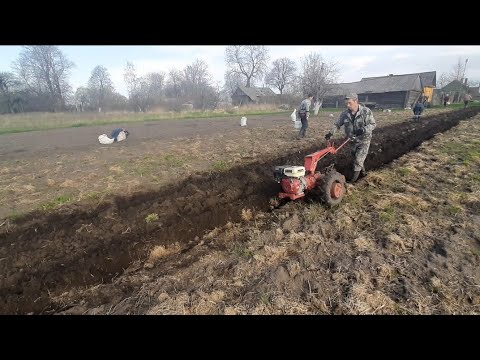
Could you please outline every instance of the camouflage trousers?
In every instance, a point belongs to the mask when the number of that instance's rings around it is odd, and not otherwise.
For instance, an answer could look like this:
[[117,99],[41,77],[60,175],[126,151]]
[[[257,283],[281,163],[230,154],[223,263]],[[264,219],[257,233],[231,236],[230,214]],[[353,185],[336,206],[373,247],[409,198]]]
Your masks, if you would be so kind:
[[353,144],[352,151],[352,155],[354,158],[354,171],[361,171],[364,167],[364,162],[367,156],[369,150],[371,139],[362,139],[364,140],[357,141]]

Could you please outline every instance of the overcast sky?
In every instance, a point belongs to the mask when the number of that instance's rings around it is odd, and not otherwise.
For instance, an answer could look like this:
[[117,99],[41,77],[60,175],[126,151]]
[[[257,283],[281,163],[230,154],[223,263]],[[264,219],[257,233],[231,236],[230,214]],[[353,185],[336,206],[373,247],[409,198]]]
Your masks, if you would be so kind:
[[[437,80],[442,72],[449,72],[459,57],[468,58],[466,77],[470,79],[480,80],[480,46],[269,46],[271,61],[284,56],[299,62],[301,57],[313,51],[320,52],[325,59],[335,61],[340,65],[340,82],[347,82],[359,81],[363,77],[430,71],[437,71]],[[97,65],[102,65],[108,68],[117,91],[126,95],[126,90],[123,78],[123,71],[127,61],[133,62],[140,75],[150,72],[163,71],[167,73],[169,69],[176,68],[181,69],[198,58],[206,61],[215,80],[222,82],[226,68],[224,58],[225,46],[79,46],[60,46],[61,50],[77,65],[71,74],[71,82],[74,88],[86,85],[92,69]],[[21,49],[21,46],[0,46],[0,71],[10,71],[12,62],[16,59]]]

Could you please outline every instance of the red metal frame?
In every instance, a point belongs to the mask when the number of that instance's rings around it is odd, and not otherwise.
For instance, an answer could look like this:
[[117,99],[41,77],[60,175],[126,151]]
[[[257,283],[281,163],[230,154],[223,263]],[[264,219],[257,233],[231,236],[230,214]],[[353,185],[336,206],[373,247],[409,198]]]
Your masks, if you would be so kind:
[[344,146],[351,140],[348,137],[341,145],[336,148],[334,146],[334,141],[327,141],[327,147],[324,149],[308,155],[305,158],[305,169],[308,174],[313,174],[319,161],[323,158],[330,153],[334,155]]
[[[314,153],[310,154],[305,157],[305,166],[306,174],[304,178],[306,182],[306,191],[310,190],[316,187],[318,182],[323,175],[321,172],[315,172],[316,168],[319,161],[329,154],[335,155],[340,149],[348,143],[352,139],[348,138],[341,144],[336,149],[333,141],[329,140],[327,142],[327,147]],[[305,196],[305,192],[299,193],[298,192],[301,183],[299,179],[289,178],[285,178],[281,180],[281,185],[284,192],[280,192],[278,196],[281,198],[289,197],[292,201]],[[337,198],[340,190],[335,187],[332,191],[332,197]]]

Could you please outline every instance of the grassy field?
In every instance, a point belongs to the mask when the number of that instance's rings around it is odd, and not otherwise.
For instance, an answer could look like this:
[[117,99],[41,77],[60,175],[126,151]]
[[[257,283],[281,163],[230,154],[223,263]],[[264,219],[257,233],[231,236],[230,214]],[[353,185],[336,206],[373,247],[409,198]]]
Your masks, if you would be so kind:
[[105,113],[28,113],[0,115],[0,135],[40,130],[45,130],[63,128],[69,128],[115,124],[157,121],[175,119],[195,119],[236,117],[246,115],[257,115],[278,114],[290,112],[270,106],[257,106],[255,107],[244,107],[240,109],[234,110],[201,111],[181,112],[133,113],[123,113],[119,112]]
[[[176,119],[196,119],[217,118],[234,117],[250,115],[287,114],[294,110],[286,111],[273,106],[265,105],[244,107],[238,109],[233,109],[209,111],[173,112],[129,113],[118,112],[100,113],[34,113],[8,114],[0,115],[0,135],[33,131],[55,129],[106,125],[111,124],[120,124],[157,121]],[[328,113],[337,112],[342,109],[334,108],[323,108],[319,113]],[[452,104],[447,107],[448,110],[463,108],[463,103],[458,104]],[[430,110],[440,110],[445,108],[442,105],[431,107]],[[393,109],[392,112],[404,112],[404,109]],[[476,102],[469,106],[480,106],[480,103]]]

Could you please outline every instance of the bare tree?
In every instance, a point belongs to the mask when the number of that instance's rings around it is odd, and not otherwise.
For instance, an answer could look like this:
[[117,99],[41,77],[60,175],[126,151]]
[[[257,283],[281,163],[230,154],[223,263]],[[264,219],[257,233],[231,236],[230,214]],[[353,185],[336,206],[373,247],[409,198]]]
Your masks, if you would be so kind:
[[114,92],[110,95],[109,104],[110,108],[113,110],[124,110],[127,108],[128,100],[126,97],[116,92]]
[[437,82],[439,89],[443,88],[450,83],[455,80],[461,81],[465,78],[466,72],[466,67],[469,59],[464,59],[461,57],[459,57],[456,62],[451,68],[450,72],[441,74]]
[[298,81],[300,88],[304,95],[310,93],[314,95],[317,100],[321,100],[325,94],[330,88],[331,84],[335,83],[338,76],[337,64],[330,62],[326,62],[319,53],[313,52],[304,57],[302,60],[301,73],[298,79]]
[[212,76],[205,61],[197,59],[194,62],[188,65],[182,70],[172,69],[169,71],[167,83],[165,88],[165,92],[168,97],[173,98],[169,100],[173,109],[179,110],[184,102],[191,102],[194,107],[198,109],[215,109],[220,99],[220,90],[218,84],[213,84]]
[[203,110],[215,108],[219,100],[220,89],[215,85],[213,85],[212,76],[209,71],[207,63],[202,60],[196,59],[193,63],[187,66],[184,70],[184,87],[185,95],[190,98],[190,100],[194,102],[194,106]]
[[232,96],[238,87],[239,86],[243,83],[243,77],[241,74],[230,71],[226,71],[224,77],[224,90],[228,95],[230,97]]
[[135,111],[139,111],[144,112],[147,110],[148,103],[145,98],[145,96],[148,92],[147,80],[141,77],[137,76],[136,70],[134,64],[128,61],[125,68],[124,76],[124,80],[126,84],[130,104]]
[[183,83],[184,93],[187,98],[194,103],[195,108],[201,109],[203,110],[216,108],[220,98],[220,88],[219,84],[214,84],[212,75],[209,71],[207,63],[202,60],[196,59],[193,63],[185,67],[183,71]]
[[[162,72],[155,72],[149,73],[143,77],[137,76],[135,68],[133,64],[129,62],[127,62],[124,75],[125,80],[129,97],[129,102],[135,111],[146,111],[153,105],[159,102],[165,91],[166,90],[164,85],[165,81],[165,74]],[[121,100],[118,96],[115,98],[121,102]]]
[[288,86],[295,78],[297,69],[294,61],[288,58],[284,57],[276,60],[272,63],[272,66],[266,76],[265,80],[266,84],[274,87],[278,89],[281,96],[286,86]]
[[451,80],[450,76],[445,73],[442,73],[439,77],[437,83],[437,88],[442,89],[451,82]]
[[103,66],[96,66],[93,70],[88,83],[88,88],[92,97],[91,102],[98,109],[105,108],[106,102],[111,95],[114,91],[113,83],[108,72],[107,68]]
[[146,78],[149,85],[149,95],[153,100],[154,98],[154,102],[158,101],[163,96],[165,84],[165,74],[162,72],[153,72],[148,74],[144,77]]
[[184,74],[180,71],[176,69],[172,69],[169,71],[168,78],[166,88],[165,90],[168,96],[174,97],[177,98],[181,97],[183,94],[183,90],[182,88],[184,80]]
[[212,80],[208,70],[208,66],[205,61],[196,59],[192,64],[186,66],[183,72],[184,85],[186,94],[193,97],[197,97],[204,88],[209,85]]
[[229,71],[243,76],[245,81],[245,86],[249,87],[254,84],[255,80],[261,78],[267,68],[267,64],[269,57],[268,52],[268,48],[264,46],[242,45],[243,46],[236,45],[234,46],[228,46],[225,51],[225,60]]
[[138,79],[136,74],[136,70],[132,62],[127,62],[125,69],[124,76],[124,80],[126,85],[129,98],[131,98],[135,91],[138,84]]
[[75,93],[75,100],[76,106],[78,111],[82,112],[90,108],[90,99],[92,98],[90,95],[89,89],[88,89],[84,87],[78,87]]
[[71,90],[68,80],[70,70],[75,66],[74,63],[67,59],[63,52],[56,46],[24,46],[17,60],[13,65],[19,78],[24,82],[28,89],[38,95],[45,93],[49,94],[53,111],[57,108],[64,109],[66,100]]
[[215,110],[217,107],[221,99],[222,93],[222,87],[220,84],[220,82],[216,82],[215,84],[210,87],[211,88],[211,92],[209,94],[210,98],[209,96],[204,103],[208,105],[210,110]]
[[14,92],[18,89],[20,85],[20,81],[16,79],[13,73],[7,72],[0,72],[0,89],[1,93],[5,99],[6,105],[7,103],[7,108],[8,112],[13,113],[14,111],[13,107],[14,97]]
[[465,76],[466,68],[468,60],[468,59],[465,60],[461,57],[459,57],[456,64],[453,66],[451,71],[449,74],[449,80],[451,81],[455,80],[462,81]]

